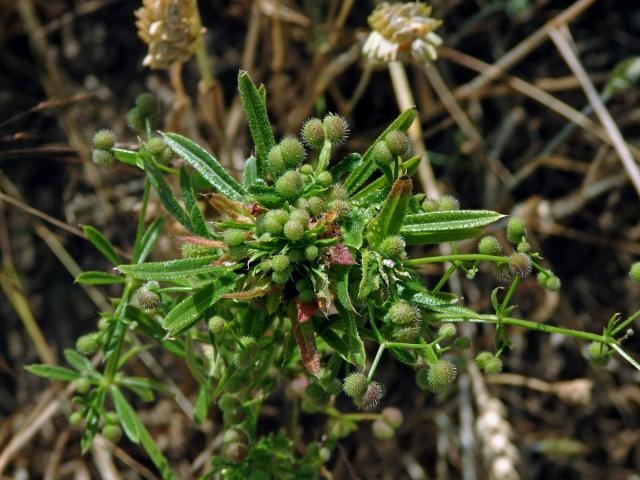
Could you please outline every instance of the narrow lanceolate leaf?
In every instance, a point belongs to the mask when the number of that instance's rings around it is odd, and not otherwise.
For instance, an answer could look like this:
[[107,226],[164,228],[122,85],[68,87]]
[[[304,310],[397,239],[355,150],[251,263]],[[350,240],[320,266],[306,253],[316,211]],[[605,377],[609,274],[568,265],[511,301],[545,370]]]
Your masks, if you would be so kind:
[[471,310],[451,302],[451,300],[430,294],[426,292],[421,292],[414,295],[412,300],[416,304],[436,312],[450,314],[453,316],[461,318],[481,318],[478,314]]
[[215,260],[216,256],[204,256],[195,258],[174,260],[159,262],[151,262],[140,264],[118,265],[117,270],[126,275],[142,280],[172,280],[189,276],[207,273],[214,271],[229,271],[229,266],[210,265]]
[[341,315],[347,324],[347,327],[345,331],[345,335],[349,349],[349,355],[347,360],[353,364],[360,366],[364,366],[366,358],[366,352],[364,344],[360,337],[355,317],[351,312],[341,312]]
[[115,249],[108,239],[94,227],[88,226],[83,226],[82,228],[88,240],[114,265],[121,263],[121,260]]
[[115,385],[111,385],[110,392],[123,429],[128,438],[135,443],[139,443],[140,437],[139,420],[136,413],[131,406],[126,400],[120,390]]
[[267,169],[267,157],[270,150],[275,144],[275,140],[267,112],[266,105],[265,96],[259,92],[249,75],[246,71],[240,71],[238,77],[238,87],[242,104],[246,114],[251,135],[256,148],[257,171],[260,178],[266,179]]
[[66,361],[76,370],[79,372],[97,373],[96,369],[94,368],[89,359],[72,349],[65,349],[63,353]]
[[362,164],[351,173],[344,182],[344,186],[350,194],[354,193],[360,186],[364,184],[377,168],[372,159],[373,148],[378,142],[383,140],[387,133],[394,130],[400,130],[406,132],[417,116],[417,110],[413,108],[404,112],[393,121],[370,146],[365,153],[362,159]]
[[362,164],[362,156],[358,153],[350,153],[342,159],[335,165],[329,169],[330,173],[331,173],[333,178],[337,179],[341,177],[345,174],[351,172]]
[[82,272],[75,278],[75,282],[82,284],[89,285],[100,285],[115,284],[124,283],[125,279],[120,276],[98,271],[91,271],[87,272]]
[[206,238],[210,237],[210,234],[206,224],[206,221],[198,205],[195,192],[191,178],[185,167],[182,167],[180,171],[180,182],[182,195],[187,213],[189,213],[193,227],[193,232],[198,235]]
[[136,248],[134,248],[133,261],[136,263],[142,263],[150,253],[159,238],[164,226],[164,216],[160,216],[154,220],[144,233]]
[[[383,190],[390,182],[386,176],[381,176],[371,182],[350,197],[350,201],[355,202],[363,201],[365,203],[369,203],[368,198],[374,194]],[[417,155],[403,162],[401,169],[406,171],[408,176],[412,176],[415,172],[419,163],[423,156]]]
[[32,365],[24,367],[31,373],[38,376],[55,380],[68,381],[72,381],[78,379],[81,375],[77,372],[67,368],[54,365],[39,364],[37,365]]
[[403,175],[395,181],[386,199],[377,215],[369,224],[367,231],[367,239],[370,246],[377,246],[387,237],[391,235],[396,235],[400,232],[407,210],[408,205],[412,195],[412,181],[408,176]]
[[228,197],[236,200],[241,201],[245,192],[243,188],[210,153],[184,136],[174,133],[162,133],[165,143],[177,154],[204,177],[210,185],[217,189],[223,194]]
[[174,336],[190,328],[201,316],[204,311],[216,303],[224,294],[233,290],[235,286],[235,282],[228,278],[223,278],[218,281],[199,290],[194,294],[187,297],[172,309],[163,320],[162,324],[170,337]]
[[481,228],[489,225],[499,220],[505,216],[492,211],[477,210],[457,210],[408,215],[405,219],[401,229],[401,234],[409,244],[422,244],[439,243],[445,241],[455,241],[475,237],[482,232]]
[[184,226],[190,231],[192,231],[192,226],[188,215],[180,205],[176,199],[171,189],[162,174],[152,160],[145,158],[145,170],[152,185],[161,201],[171,216]]

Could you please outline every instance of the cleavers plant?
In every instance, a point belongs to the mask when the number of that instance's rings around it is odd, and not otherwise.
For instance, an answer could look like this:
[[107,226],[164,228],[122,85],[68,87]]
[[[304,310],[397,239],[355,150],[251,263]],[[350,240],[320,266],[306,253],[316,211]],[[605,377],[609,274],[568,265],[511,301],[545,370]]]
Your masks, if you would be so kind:
[[[157,393],[172,394],[161,380],[127,375],[125,365],[141,352],[155,345],[184,360],[199,386],[192,419],[201,425],[213,404],[222,412],[224,435],[211,474],[227,478],[315,478],[322,463],[328,460],[337,440],[349,434],[359,421],[372,421],[372,431],[378,438],[390,438],[403,419],[400,411],[390,406],[378,413],[369,412],[382,402],[386,387],[375,377],[385,350],[415,370],[415,382],[420,389],[439,392],[453,384],[462,356],[453,354],[470,346],[470,340],[459,336],[456,322],[483,322],[495,325],[495,349],[478,353],[476,363],[487,374],[502,371],[501,357],[510,346],[508,326],[572,336],[589,342],[586,352],[593,364],[604,365],[615,350],[636,367],[640,367],[620,346],[638,312],[626,319],[614,315],[601,333],[590,333],[514,318],[511,300],[520,281],[535,269],[540,286],[556,292],[561,283],[527,242],[525,224],[515,217],[508,220],[504,245],[495,235],[481,238],[476,253],[458,253],[458,242],[481,237],[485,227],[501,220],[503,215],[492,211],[460,209],[458,199],[447,194],[435,200],[413,192],[412,176],[422,158],[408,155],[410,145],[406,132],[416,116],[415,110],[405,111],[362,154],[352,153],[332,162],[336,149],[350,134],[346,120],[334,114],[308,120],[301,129],[302,140],[288,136],[277,144],[267,115],[265,89],[256,87],[246,72],[239,72],[238,86],[256,151],[246,160],[241,182],[229,174],[210,153],[178,133],[154,133],[151,127],[159,109],[155,97],[143,94],[128,115],[129,125],[143,138],[137,151],[118,148],[108,129],[96,133],[93,159],[103,166],[117,161],[142,169],[146,176],[143,200],[130,264],[126,264],[109,241],[94,228],[85,227],[86,236],[115,267],[118,273],[83,272],[76,281],[95,285],[122,284],[122,292],[113,312],[102,312],[97,331],[78,338],[76,349],[64,351],[71,368],[43,365],[28,367],[34,374],[74,383],[76,409],[69,421],[82,426],[82,448],[85,452],[98,432],[115,443],[122,435],[142,445],[164,478],[174,478],[170,466],[123,392],[127,390],[146,402]],[[328,416],[327,434],[300,451],[297,426],[288,433],[262,433],[258,426],[262,404],[284,384],[294,411],[322,412]],[[443,291],[451,275],[460,269],[472,280],[482,263],[491,265],[494,276],[507,285],[491,292],[492,313],[477,313],[459,304],[457,296]],[[182,258],[160,262],[146,261],[166,223],[162,215],[146,225],[147,208],[152,188],[168,212],[182,227]],[[407,246],[449,244],[451,254],[409,259]],[[428,263],[444,263],[444,275],[428,288],[415,268]],[[362,412],[339,412],[333,399],[343,391]],[[200,203],[205,198],[216,212],[215,218],[206,218]],[[181,194],[175,196],[166,176],[176,176]],[[631,268],[632,279],[640,282],[640,263]],[[99,351],[94,363],[86,357]]]

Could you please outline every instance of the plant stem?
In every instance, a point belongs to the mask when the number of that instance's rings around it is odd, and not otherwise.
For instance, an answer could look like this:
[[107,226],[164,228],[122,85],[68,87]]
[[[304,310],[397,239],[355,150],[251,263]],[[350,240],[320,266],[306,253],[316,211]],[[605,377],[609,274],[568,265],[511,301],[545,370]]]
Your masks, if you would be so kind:
[[611,336],[614,336],[625,328],[630,324],[636,319],[640,317],[640,310],[639,310],[629,317],[614,329],[611,332]]
[[371,382],[376,369],[381,359],[383,353],[387,345],[388,344],[384,342],[380,344],[377,352],[373,362],[369,371],[368,377],[367,378],[369,382]]
[[453,254],[451,255],[445,255],[412,259],[405,261],[405,265],[416,265],[432,263],[452,262],[459,261],[488,261],[496,263],[509,263],[509,258],[507,257],[478,254]]

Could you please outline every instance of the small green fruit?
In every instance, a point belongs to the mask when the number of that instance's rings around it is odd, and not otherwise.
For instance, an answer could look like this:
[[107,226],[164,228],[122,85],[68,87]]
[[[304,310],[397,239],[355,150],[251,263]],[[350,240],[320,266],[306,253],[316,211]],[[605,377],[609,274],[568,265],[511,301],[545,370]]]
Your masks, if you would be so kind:
[[399,130],[395,130],[390,132],[386,135],[384,140],[387,146],[392,154],[398,156],[403,156],[409,151],[410,143],[409,138],[407,134]]
[[372,423],[372,432],[374,436],[378,439],[383,440],[388,440],[394,437],[395,432],[393,428],[389,424],[382,420],[377,420]]
[[366,391],[369,384],[367,376],[362,373],[352,372],[344,379],[343,384],[343,392],[350,397],[354,398],[358,398],[362,396]]
[[387,314],[390,321],[398,325],[404,325],[412,323],[419,323],[421,316],[418,308],[404,301],[400,301],[392,305]]
[[77,411],[72,413],[69,417],[69,423],[72,425],[77,425],[81,423],[83,421],[84,417],[81,412]]
[[317,150],[323,147],[325,137],[325,133],[322,120],[315,118],[309,118],[304,124],[302,128],[302,136],[305,143],[311,148]]
[[142,132],[146,129],[146,125],[144,117],[143,117],[140,112],[137,108],[133,108],[126,114],[126,121],[129,127],[133,130],[137,132]]
[[211,318],[208,323],[208,327],[212,334],[218,334],[222,332],[224,330],[225,322],[224,318],[216,315]]
[[326,138],[330,140],[332,144],[339,144],[345,141],[349,133],[349,126],[345,118],[336,114],[328,114],[323,120],[323,125],[326,136]]
[[303,174],[307,175],[311,175],[313,172],[313,167],[309,164],[305,164],[300,167],[300,172]]
[[283,157],[281,147],[280,145],[276,145],[272,147],[268,153],[267,160],[270,169],[273,175],[279,176],[285,171],[286,167]]
[[348,200],[348,193],[344,187],[338,185],[334,185],[329,189],[328,196],[328,201],[341,200]]
[[443,323],[438,330],[437,336],[443,338],[448,338],[452,337],[456,335],[457,331],[456,325],[452,323]]
[[319,197],[315,196],[308,199],[308,208],[310,213],[315,216],[320,216],[324,212],[325,208],[325,203],[323,199]]
[[88,392],[91,387],[91,382],[86,378],[80,378],[76,380],[75,379],[74,384],[75,390],[79,393],[83,394]]
[[298,197],[302,186],[302,177],[300,173],[296,171],[286,171],[276,182],[275,187],[277,192],[284,198],[288,200],[293,200]]
[[223,236],[223,240],[226,245],[230,247],[240,246],[245,243],[246,239],[246,235],[243,230],[235,229],[229,229],[224,232]]
[[294,137],[287,137],[280,142],[281,157],[288,168],[295,168],[302,162],[305,156],[305,151],[301,142]]
[[632,280],[640,284],[640,261],[632,264],[631,269],[630,267],[629,275]]
[[239,409],[243,407],[241,400],[237,396],[227,393],[226,393],[220,398],[219,405],[220,409],[223,411],[234,409]]
[[319,255],[319,249],[317,246],[313,245],[309,245],[305,248],[304,253],[306,260],[311,261],[313,261],[317,259]]
[[109,150],[114,147],[115,143],[115,137],[114,133],[110,130],[106,129],[101,129],[96,131],[93,137],[93,144],[96,149],[105,150]]
[[385,166],[390,164],[393,160],[393,155],[386,143],[384,141],[380,141],[376,143],[372,152],[372,158],[375,163],[380,166]]
[[588,357],[591,364],[598,367],[602,367],[606,366],[609,360],[610,356],[610,350],[608,346],[599,342],[594,341],[589,345],[588,350]]
[[484,369],[487,362],[494,358],[494,356],[491,352],[485,351],[481,351],[483,352],[478,353],[475,359],[476,364],[480,369]]
[[302,227],[306,229],[308,225],[310,220],[310,216],[307,210],[301,208],[297,208],[292,210],[288,221],[298,222]]
[[427,197],[428,198],[425,198],[421,205],[422,209],[425,213],[430,213],[438,211],[438,203],[435,199]]
[[279,285],[283,285],[287,283],[289,280],[291,276],[291,269],[287,269],[287,270],[279,272],[274,272],[271,276],[272,281]]
[[510,242],[514,244],[517,244],[521,242],[525,233],[525,227],[524,223],[520,218],[516,217],[511,217],[507,224],[507,237]]
[[115,157],[110,151],[104,150],[94,149],[92,152],[92,160],[96,165],[101,166],[108,166],[112,165],[115,161]]
[[110,424],[104,426],[102,430],[102,436],[108,440],[113,443],[118,443],[122,437],[122,428],[118,425],[114,425]]
[[503,251],[502,247],[499,241],[496,236],[491,235],[483,237],[479,243],[478,248],[479,253],[483,255],[498,256],[502,255]]
[[83,355],[87,356],[95,353],[99,349],[100,345],[97,334],[93,333],[81,336],[77,339],[76,344],[76,350]]
[[438,208],[439,211],[445,211],[460,210],[460,204],[457,198],[452,195],[444,195],[437,200]]
[[139,112],[141,116],[149,118],[153,117],[159,112],[160,104],[157,97],[150,93],[145,93],[138,95],[135,101],[135,105]]
[[287,239],[291,241],[298,241],[303,237],[305,229],[299,222],[293,220],[289,220],[284,226],[284,234]]
[[162,139],[158,137],[154,137],[149,140],[146,145],[147,151],[152,155],[157,156],[162,154],[165,149],[165,145]]
[[495,356],[491,356],[491,358],[488,358],[484,364],[483,370],[485,374],[496,374],[501,372],[503,368],[503,363],[501,359]]
[[380,252],[387,258],[394,259],[404,259],[406,256],[406,244],[404,240],[399,236],[389,236],[382,241],[379,248]]
[[330,172],[326,171],[323,171],[318,174],[316,179],[317,181],[321,186],[328,187],[333,183],[333,178]]
[[115,412],[107,412],[104,417],[103,419],[106,425],[107,424],[118,424],[120,423],[120,419],[119,415]]
[[457,368],[449,361],[440,359],[433,364],[429,366],[427,373],[427,381],[430,388],[435,392],[440,392],[450,385],[455,381],[457,374]]

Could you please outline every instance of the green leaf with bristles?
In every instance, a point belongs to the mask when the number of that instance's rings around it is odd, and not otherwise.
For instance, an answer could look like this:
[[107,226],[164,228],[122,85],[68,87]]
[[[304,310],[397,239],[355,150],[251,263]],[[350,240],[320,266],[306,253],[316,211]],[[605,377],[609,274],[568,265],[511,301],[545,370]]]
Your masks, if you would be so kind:
[[376,247],[387,237],[391,235],[395,235],[400,232],[412,194],[412,181],[408,176],[404,175],[395,181],[388,195],[379,212],[369,224],[366,235],[370,246]]
[[492,211],[480,210],[451,210],[409,215],[405,217],[401,230],[401,234],[408,244],[430,244],[474,238],[482,233],[482,228],[499,220],[505,216]]
[[190,231],[192,231],[192,226],[189,217],[182,207],[178,202],[164,177],[152,160],[145,158],[145,170],[147,173],[148,177],[158,196],[170,215]]
[[268,116],[266,105],[266,92],[263,88],[258,89],[246,71],[240,71],[238,75],[238,88],[242,104],[246,114],[251,135],[256,149],[257,171],[260,178],[266,179],[267,175],[267,157],[270,150],[275,144],[275,140]]
[[165,133],[161,132],[167,145],[186,162],[203,176],[205,180],[222,194],[230,198],[241,202],[245,193],[243,188],[210,153],[189,139],[181,135],[174,133]]
[[100,232],[95,228],[91,226],[83,226],[82,229],[88,240],[114,265],[121,263],[121,260],[110,241]]
[[247,159],[244,166],[243,175],[243,188],[247,189],[256,183],[258,177],[257,164],[257,158],[253,155]]
[[225,272],[229,271],[231,267],[211,264],[218,257],[214,256],[205,256],[201,257],[174,260],[159,262],[150,262],[139,264],[119,265],[116,269],[124,274],[140,280],[145,280],[168,281],[186,277],[220,271]]

